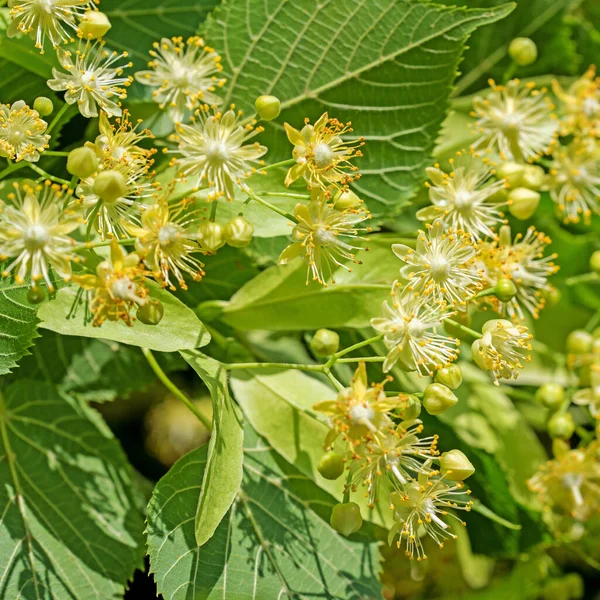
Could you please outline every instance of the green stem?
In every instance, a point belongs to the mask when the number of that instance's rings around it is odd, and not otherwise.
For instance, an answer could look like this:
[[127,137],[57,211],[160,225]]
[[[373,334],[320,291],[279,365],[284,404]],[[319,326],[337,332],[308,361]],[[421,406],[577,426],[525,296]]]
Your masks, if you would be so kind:
[[324,372],[327,377],[337,390],[338,391],[340,391],[344,389],[344,387],[342,383],[333,375],[329,369],[324,369]]
[[340,358],[336,359],[336,363],[343,363],[366,362],[384,362],[386,357],[376,356],[368,356],[366,357],[361,357],[353,358],[355,357],[347,358]]
[[301,199],[306,200],[310,198],[310,194],[302,194],[287,192],[277,192],[261,191],[256,193],[263,196],[267,196],[282,197],[294,199]]
[[64,179],[57,177],[51,175],[36,165],[31,162],[28,166],[37,173],[41,176],[54,182],[60,184],[69,186],[70,182]]
[[226,370],[259,369],[264,368],[287,369],[291,369],[316,372],[325,373],[324,365],[314,365],[290,363],[257,362],[250,362],[246,363],[224,363],[223,366]]
[[288,166],[296,163],[296,160],[293,158],[285,160],[264,167],[259,170],[262,171],[260,172],[269,170],[275,168],[284,166]]
[[[99,242],[89,242],[85,244],[73,248],[73,251],[78,252],[84,251],[100,247],[106,247],[111,245],[112,240],[106,240]],[[118,244],[123,245],[130,245],[135,243],[136,238],[124,238],[122,239],[117,239]]]
[[496,291],[495,287],[493,287],[483,290],[477,294],[476,294],[474,298],[479,298],[488,296],[493,295],[495,295],[495,291]]
[[585,330],[591,333],[597,326],[600,321],[600,309],[597,309],[593,316],[592,316],[588,322],[585,327]]
[[506,70],[503,75],[503,83],[505,84],[514,77],[515,74],[518,68],[518,66],[513,60]]
[[445,323],[446,322],[459,330],[464,333],[471,336],[476,339],[480,339],[482,336],[482,334],[467,327],[450,318],[444,319]]
[[568,286],[572,286],[581,283],[587,283],[596,282],[600,281],[600,277],[597,273],[591,272],[571,277],[565,280],[565,284]]
[[217,211],[218,205],[218,200],[214,200],[211,205],[211,210],[209,218],[210,221],[214,222],[216,218]]
[[372,337],[357,343],[344,349],[339,351],[331,356],[325,366],[330,367],[337,362],[339,358],[358,349],[375,343],[383,339],[384,334],[379,334],[379,335]]
[[173,383],[162,369],[156,360],[151,350],[142,347],[142,351],[150,366],[159,379],[171,393],[185,405],[199,420],[209,431],[212,431],[212,423],[206,416],[202,414],[194,404],[183,391],[182,391]]
[[69,107],[68,103],[64,103],[60,110],[58,112],[54,117],[47,129],[45,133],[50,134],[51,132],[58,123],[61,118],[68,109]]
[[265,200],[249,190],[245,191],[249,197],[266,207],[284,217],[295,223],[299,223],[295,216],[281,209]]
[[0,179],[2,179],[13,172],[21,169],[30,165],[28,163],[24,161],[23,162],[15,163],[11,164],[3,170],[0,173]]
[[344,488],[343,499],[343,503],[345,504],[349,502],[350,500],[350,496],[352,477],[352,472],[350,471],[349,470]]
[[97,216],[101,208],[103,202],[100,198],[92,210],[88,218],[88,222],[86,230],[86,239],[89,243],[91,231]]
[[57,151],[45,150],[43,153],[44,156],[61,156],[65,157],[69,155],[69,152],[63,151]]

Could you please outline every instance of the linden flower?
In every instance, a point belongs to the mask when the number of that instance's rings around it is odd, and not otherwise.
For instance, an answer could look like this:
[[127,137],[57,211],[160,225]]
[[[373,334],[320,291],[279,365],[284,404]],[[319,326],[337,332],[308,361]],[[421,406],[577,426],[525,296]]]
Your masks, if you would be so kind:
[[421,537],[428,536],[442,548],[445,540],[457,537],[444,519],[448,517],[456,520],[465,527],[466,523],[449,510],[459,510],[470,511],[473,504],[472,500],[466,500],[471,490],[465,490],[462,482],[448,482],[442,477],[429,478],[426,474],[420,474],[417,482],[411,483],[404,494],[393,494],[396,522],[390,530],[387,543],[391,543],[398,534],[397,548],[405,544],[405,554],[412,560],[416,556],[419,561],[427,559]]
[[106,320],[113,321],[123,320],[127,326],[132,326],[131,310],[144,305],[147,301],[148,291],[144,285],[144,277],[148,274],[140,264],[140,257],[134,253],[126,255],[117,240],[113,238],[110,251],[110,260],[100,262],[96,268],[96,274],[77,275],[73,277],[73,281],[84,289],[88,291],[89,310],[93,316],[92,326],[101,326]]
[[395,281],[392,288],[393,305],[391,307],[385,300],[382,307],[384,317],[370,319],[373,328],[384,334],[384,341],[389,351],[383,366],[383,371],[388,372],[398,361],[405,370],[417,370],[420,375],[433,375],[434,371],[447,366],[458,357],[458,340],[435,332],[445,319],[453,314],[445,309],[443,305],[431,303],[426,296],[415,294],[409,287],[399,292],[399,283]]
[[600,463],[599,458],[600,446],[598,441],[594,441],[586,447],[570,450],[541,466],[537,473],[528,482],[531,490],[538,493],[541,501],[549,511],[556,511],[569,515],[575,519],[584,522],[600,511]]
[[482,337],[472,343],[472,355],[475,362],[481,369],[491,371],[495,378],[494,382],[497,386],[500,378],[509,379],[518,377],[518,370],[523,368],[522,361],[527,362],[531,359],[529,354],[531,347],[530,341],[533,337],[524,326],[514,324],[507,320],[500,319],[487,321],[482,328]]
[[110,52],[103,49],[104,42],[98,41],[93,43],[89,40],[84,43],[80,39],[74,61],[72,51],[61,48],[57,48],[57,56],[60,64],[67,73],[61,72],[54,68],[52,70],[54,79],[47,80],[48,86],[55,91],[66,91],[64,98],[68,104],[77,103],[79,110],[84,117],[90,118],[98,116],[98,108],[112,116],[120,116],[122,112],[119,100],[126,98],[126,87],[130,85],[132,77],[122,77],[124,68],[132,66],[132,62],[117,64],[122,59],[127,57],[127,53]]
[[493,166],[487,158],[481,158],[477,153],[459,153],[457,160],[450,159],[453,170],[448,174],[442,171],[437,164],[426,170],[432,184],[426,184],[429,188],[429,197],[433,205],[417,211],[417,218],[423,221],[432,221],[440,216],[453,230],[463,231],[472,235],[476,240],[482,237],[494,237],[493,227],[504,221],[502,212],[498,209],[505,204],[497,201],[497,194],[505,188],[505,182],[493,180],[492,176],[495,172]]
[[189,38],[184,42],[182,37],[164,38],[153,44],[154,50],[149,52],[154,59],[147,64],[152,70],[136,72],[135,77],[142,84],[158,88],[152,92],[153,98],[161,108],[169,107],[169,112],[174,122],[183,122],[186,110],[193,111],[202,102],[212,105],[220,105],[222,101],[214,92],[225,84],[226,79],[217,77],[217,74],[222,72],[221,57],[214,50],[206,45],[201,37],[195,36]]
[[486,279],[489,286],[493,287],[499,279],[510,279],[515,285],[517,292],[514,298],[507,302],[502,302],[492,296],[486,297],[486,301],[492,303],[496,311],[502,314],[507,314],[513,319],[525,319],[524,310],[528,311],[534,318],[538,318],[540,310],[545,306],[544,293],[552,288],[548,283],[548,277],[556,273],[559,268],[553,261],[558,256],[554,254],[544,256],[545,247],[551,242],[550,237],[530,226],[525,235],[517,234],[513,243],[509,226],[502,226],[498,240],[491,243],[480,243],[480,256],[486,268]]
[[309,186],[325,188],[330,185],[345,186],[359,178],[358,168],[350,163],[353,158],[361,157],[362,153],[358,148],[364,145],[363,138],[347,141],[342,140],[342,136],[353,131],[349,123],[344,124],[334,118],[329,118],[328,113],[324,113],[313,125],[309,124],[309,119],[305,119],[305,125],[300,132],[288,124],[284,123],[288,139],[294,145],[293,156],[297,164],[290,168],[284,181],[287,187],[302,176]]
[[558,124],[555,116],[552,112],[554,107],[546,95],[546,89],[536,90],[533,82],[521,87],[519,79],[514,79],[504,86],[496,85],[493,79],[489,81],[492,91],[485,97],[474,97],[472,116],[477,117],[475,127],[482,137],[472,146],[476,148],[485,148],[498,153],[504,160],[531,161],[542,155],[550,152],[558,133]]
[[477,250],[470,235],[460,230],[447,229],[442,221],[438,219],[431,225],[427,225],[428,232],[419,231],[415,249],[401,244],[393,244],[392,251],[407,264],[399,271],[403,278],[407,279],[409,288],[425,295],[430,295],[435,302],[447,302],[454,306],[463,305],[482,287],[482,271],[475,266]]
[[566,147],[560,146],[554,151],[552,165],[544,187],[548,190],[553,200],[562,214],[565,222],[578,223],[583,216],[584,222],[589,225],[592,213],[600,214],[600,208],[598,202],[600,195],[600,149],[595,141],[588,143],[576,139]]
[[230,200],[234,198],[234,185],[243,186],[243,180],[251,175],[254,170],[251,165],[267,152],[267,148],[256,142],[249,144],[244,144],[265,129],[255,126],[255,120],[243,126],[240,122],[241,112],[236,113],[233,108],[224,113],[217,112],[209,115],[209,107],[205,105],[195,113],[198,119],[191,124],[177,124],[176,128],[177,134],[172,139],[178,141],[180,158],[175,162],[179,166],[178,175],[194,178],[196,187],[203,185],[210,188],[208,199],[213,200],[223,196]]
[[41,154],[48,146],[49,135],[45,134],[47,123],[40,117],[38,112],[28,107],[24,101],[17,101],[10,106],[6,104],[0,104],[0,155],[17,162],[24,160],[31,162],[37,162]]
[[12,37],[19,33],[27,34],[36,41],[35,46],[43,51],[45,38],[48,38],[55,49],[59,44],[71,41],[72,35],[77,29],[79,20],[87,10],[94,8],[95,0],[9,0],[11,22],[7,30],[8,37]]
[[164,285],[175,291],[172,276],[176,279],[182,289],[187,289],[183,274],[187,273],[196,281],[200,281],[204,274],[203,263],[189,255],[202,251],[189,228],[195,221],[194,216],[188,211],[189,201],[183,201],[171,206],[164,198],[143,212],[141,218],[141,227],[131,223],[123,222],[123,228],[131,235],[136,237],[136,249],[143,258],[145,264],[153,272],[155,277],[164,281]]
[[71,253],[75,242],[69,235],[81,222],[73,212],[62,209],[69,196],[59,187],[48,182],[44,185],[31,186],[15,184],[15,193],[10,193],[8,197],[12,204],[5,205],[4,209],[0,216],[0,261],[11,259],[1,274],[5,277],[14,272],[17,284],[23,284],[27,275],[31,276],[32,286],[41,280],[45,281],[50,291],[54,289],[50,276],[49,266],[66,281],[71,278]]
[[581,78],[575,82],[565,91],[555,79],[552,84],[553,91],[562,104],[563,114],[560,121],[561,135],[580,134],[596,136],[600,134],[600,78],[596,77],[596,65],[591,65]]

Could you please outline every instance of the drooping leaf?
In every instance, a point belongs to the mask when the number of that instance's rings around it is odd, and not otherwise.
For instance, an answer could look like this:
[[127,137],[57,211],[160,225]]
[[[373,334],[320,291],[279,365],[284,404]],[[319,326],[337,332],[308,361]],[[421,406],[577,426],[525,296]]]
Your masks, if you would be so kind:
[[39,382],[20,380],[4,390],[0,403],[0,504],[3,508],[0,524],[0,597],[30,600],[50,600],[58,598],[109,600],[122,597],[126,582],[141,565],[144,554],[143,537],[143,520],[128,464],[122,451],[101,418],[91,409]]
[[187,307],[179,300],[156,284],[151,282],[147,284],[151,292],[151,297],[161,301],[164,308],[164,316],[159,326],[145,325],[137,320],[131,328],[121,322],[106,321],[101,327],[94,327],[84,321],[83,307],[81,305],[73,317],[68,318],[76,298],[76,288],[72,286],[60,290],[55,299],[43,305],[38,314],[41,320],[40,327],[66,335],[105,339],[164,352],[171,352],[205,346],[210,340],[210,336],[202,323],[191,309]]
[[291,157],[291,148],[280,126],[284,121],[301,128],[305,117],[315,119],[326,110],[344,122],[352,120],[356,135],[366,137],[365,157],[359,162],[363,175],[355,188],[370,200],[370,207],[378,214],[397,214],[421,182],[441,123],[445,116],[451,87],[467,36],[480,26],[497,21],[510,13],[514,5],[509,4],[493,9],[480,10],[448,9],[431,3],[408,0],[347,1],[322,3],[312,0],[296,3],[283,0],[227,0],[204,26],[207,39],[222,54],[224,71],[229,80],[224,105],[232,102],[251,115],[256,96],[272,93],[281,99],[283,112],[275,124],[269,124],[262,141],[269,147],[270,162]]
[[231,508],[211,539],[202,547],[196,546],[193,523],[200,483],[197,475],[206,465],[207,447],[200,448],[180,459],[156,487],[148,509],[148,543],[151,565],[159,591],[166,600],[182,600],[186,598],[241,600],[247,598],[293,600],[305,600],[323,597],[333,600],[374,600],[382,597],[377,577],[379,562],[376,543],[367,543],[354,537],[347,539],[336,533],[318,515],[329,511],[335,501],[292,467],[277,457],[250,429],[245,435],[244,478],[242,487]]
[[207,386],[213,401],[213,426],[206,456],[206,467],[203,474],[195,521],[195,534],[197,546],[202,546],[210,539],[228,511],[238,492],[242,478],[243,449],[244,437],[240,413],[230,396],[228,389],[227,374],[218,362],[198,352],[183,352],[182,356],[194,369]]

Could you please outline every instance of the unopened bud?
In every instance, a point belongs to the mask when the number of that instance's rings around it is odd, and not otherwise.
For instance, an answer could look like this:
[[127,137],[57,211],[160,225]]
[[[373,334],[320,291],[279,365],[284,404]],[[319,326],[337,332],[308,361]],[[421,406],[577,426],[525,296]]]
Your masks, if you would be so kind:
[[591,271],[597,274],[600,274],[600,250],[597,250],[591,255],[589,263],[589,267]]
[[496,169],[496,178],[505,180],[509,184],[511,188],[516,188],[522,186],[522,179],[525,169],[525,165],[509,161],[502,164]]
[[546,383],[539,387],[535,395],[536,400],[544,406],[554,411],[559,409],[565,398],[565,391],[562,385],[554,383]]
[[528,66],[534,63],[537,58],[537,46],[530,38],[522,37],[518,37],[511,41],[508,52],[513,61],[520,66]]
[[573,434],[575,430],[575,423],[571,414],[567,412],[555,413],[549,420],[547,425],[548,433],[552,438],[569,439]]
[[529,189],[537,191],[541,188],[544,183],[546,177],[545,172],[543,168],[537,165],[526,165],[525,168],[522,179],[522,186]]
[[94,193],[104,202],[108,204],[112,204],[122,197],[126,195],[127,189],[127,181],[125,177],[121,172],[113,170],[99,172],[94,181],[93,188]]
[[508,196],[508,209],[511,215],[520,220],[528,220],[534,213],[539,205],[541,196],[537,191],[524,187],[521,187],[511,190]]
[[418,418],[421,412],[421,401],[415,395],[411,395],[407,397],[406,402],[401,410],[401,418],[406,421],[407,420],[412,420]]
[[351,502],[338,504],[333,507],[330,522],[333,529],[345,536],[348,536],[360,530],[363,522],[359,506],[353,502]]
[[164,308],[161,302],[154,299],[150,299],[137,309],[136,316],[139,321],[147,325],[155,325],[159,324],[163,317],[164,313]]
[[440,460],[441,471],[445,478],[451,481],[462,481],[468,478],[475,472],[475,468],[463,452],[457,449],[442,453]]
[[344,463],[343,458],[340,454],[333,452],[327,452],[320,460],[317,468],[319,472],[325,479],[332,480],[336,480],[343,474],[344,468]]
[[53,112],[54,108],[52,100],[44,96],[40,96],[35,99],[33,105],[33,109],[37,111],[41,117],[49,116]]
[[346,189],[342,189],[337,191],[333,198],[334,202],[334,208],[338,210],[343,211],[353,207],[360,203],[360,199],[352,190]]
[[27,294],[27,299],[29,303],[34,304],[38,304],[44,301],[46,297],[46,294],[43,288],[35,286],[35,287],[30,288]]
[[82,17],[79,26],[79,30],[85,39],[98,39],[104,36],[112,26],[109,19],[105,13],[95,10],[88,10]]
[[548,288],[542,291],[542,295],[546,302],[548,306],[555,306],[560,302],[562,295],[561,291],[557,288],[553,286],[549,286]]
[[586,354],[592,351],[593,343],[593,336],[588,332],[584,330],[574,330],[567,336],[566,344],[567,352],[575,354]]
[[89,177],[95,173],[98,167],[98,160],[97,156],[93,150],[87,147],[83,146],[70,151],[67,160],[67,171],[72,175],[74,175],[82,179]]
[[277,97],[270,95],[260,95],[255,102],[255,107],[260,118],[266,121],[270,121],[278,117],[280,113],[280,101]]
[[502,302],[509,302],[515,297],[517,293],[517,289],[514,283],[511,279],[503,278],[499,279],[494,287],[494,295]]
[[338,351],[339,347],[339,335],[334,331],[326,329],[319,329],[314,335],[310,343],[310,347],[315,355],[324,357],[329,356]]
[[438,415],[443,413],[452,407],[458,402],[458,398],[454,394],[451,389],[446,386],[439,383],[434,383],[427,386],[424,391],[422,404],[426,411],[431,415]]
[[439,383],[446,386],[452,390],[456,390],[461,384],[463,380],[462,376],[462,372],[459,366],[455,364],[451,364],[436,371],[434,378],[436,383]]
[[223,232],[223,227],[219,224],[213,221],[205,221],[199,226],[200,242],[202,248],[208,252],[213,253],[215,252],[225,244],[225,238]]
[[229,222],[223,227],[223,233],[226,243],[230,246],[238,248],[248,246],[252,240],[254,229],[253,225],[241,216],[237,216]]

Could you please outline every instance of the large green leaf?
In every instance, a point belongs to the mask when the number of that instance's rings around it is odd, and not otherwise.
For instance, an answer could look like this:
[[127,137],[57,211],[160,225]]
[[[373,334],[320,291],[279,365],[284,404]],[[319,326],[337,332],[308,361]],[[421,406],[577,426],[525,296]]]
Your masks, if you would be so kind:
[[514,5],[510,4],[494,9],[478,10],[450,9],[412,0],[348,0],[344,2],[265,0],[227,0],[205,24],[206,39],[222,54],[225,74],[229,80],[224,104],[232,102],[247,112],[253,112],[254,99],[261,94],[274,94],[282,100],[282,113],[276,124],[269,124],[263,140],[270,150],[269,160],[291,157],[291,148],[280,125],[285,121],[301,128],[305,117],[315,119],[326,110],[344,122],[352,120],[356,135],[364,136],[367,144],[360,166],[364,176],[356,184],[357,190],[371,200],[370,205],[376,213],[397,214],[421,182],[441,123],[445,116],[452,84],[467,36],[478,27],[498,20],[510,13]]
[[193,522],[200,485],[197,473],[206,466],[206,446],[184,456],[157,485],[148,508],[148,545],[152,571],[155,575],[158,590],[166,600],[209,599],[245,600],[250,599],[308,600],[317,598],[369,600],[382,598],[377,576],[379,563],[376,543],[367,543],[355,538],[346,539],[332,530],[321,518],[336,503],[333,499],[285,462],[277,458],[251,430],[247,430],[245,438],[244,478],[242,487],[228,514],[209,541],[202,547],[196,546]]
[[129,467],[123,453],[105,424],[94,411],[57,392],[50,386],[32,381],[20,380],[4,390],[0,402],[0,504],[3,508],[0,523],[0,597],[8,599],[49,600],[60,598],[107,600],[123,597],[126,582],[143,562],[143,521]]
[[206,467],[203,474],[195,521],[195,535],[198,546],[205,544],[212,536],[229,509],[239,490],[242,478],[243,446],[243,429],[239,410],[229,395],[227,375],[220,363],[198,352],[185,352],[181,354],[207,385],[213,401],[213,428],[207,450]]
[[60,290],[55,299],[43,305],[39,312],[40,327],[66,335],[105,339],[164,352],[172,352],[184,349],[191,349],[205,345],[210,341],[210,336],[202,323],[192,311],[173,295],[156,284],[149,282],[148,286],[151,291],[151,296],[163,303],[164,317],[158,326],[146,325],[137,320],[130,328],[122,322],[106,321],[100,328],[84,322],[83,308],[80,306],[74,317],[68,318],[76,298],[76,288],[72,286]]

